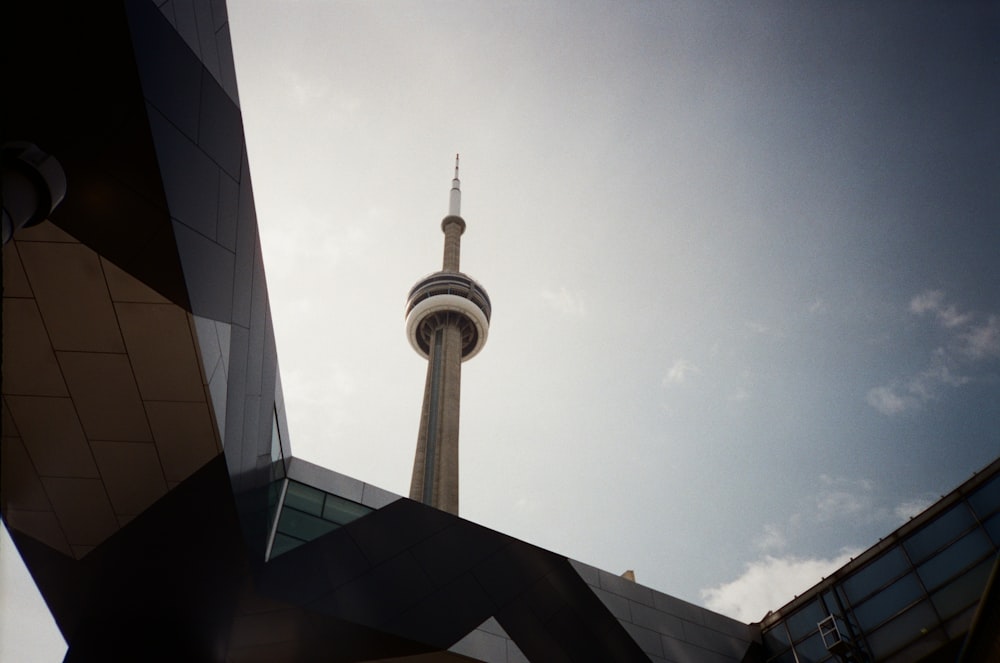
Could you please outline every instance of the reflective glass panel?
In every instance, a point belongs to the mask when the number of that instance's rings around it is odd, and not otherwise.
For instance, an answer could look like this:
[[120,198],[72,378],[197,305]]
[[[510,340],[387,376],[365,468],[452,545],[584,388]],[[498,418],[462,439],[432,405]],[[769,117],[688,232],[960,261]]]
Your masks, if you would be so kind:
[[1000,546],[1000,513],[998,513],[984,523],[984,528],[996,546]]
[[828,658],[829,654],[817,629],[816,634],[802,642],[794,645],[795,651],[798,656],[800,663],[817,663]]
[[978,602],[985,589],[986,583],[994,562],[994,558],[990,557],[939,590],[932,595],[932,601],[942,618],[947,619],[957,614],[967,607]]
[[873,632],[868,634],[868,641],[875,656],[880,657],[885,656],[903,647],[908,643],[920,638],[937,626],[937,619],[929,602],[925,601],[916,605],[900,616]]
[[918,573],[928,590],[934,590],[975,562],[992,552],[993,548],[988,538],[980,529],[976,529],[960,539],[918,567]]
[[325,493],[319,490],[294,481],[289,481],[285,501],[285,505],[313,515],[320,516],[322,513],[323,501]]
[[968,498],[973,509],[981,519],[985,518],[991,514],[1000,510],[1000,475],[978,488],[979,489]]
[[301,545],[305,542],[283,534],[279,533],[275,537],[272,546],[270,556],[272,559],[277,556],[289,551]]
[[845,593],[851,602],[855,603],[891,581],[908,570],[909,565],[904,554],[900,548],[896,547],[887,551],[881,556],[843,581],[842,585]]
[[967,633],[977,609],[979,605],[975,605],[968,608],[954,617],[946,624],[945,628],[950,637],[957,638]]
[[[926,634],[922,634],[920,638],[909,643],[888,658],[880,660],[879,663],[913,663],[917,661],[924,661],[926,657],[947,643],[948,639],[945,633],[939,629],[935,629]],[[952,657],[939,657],[930,659],[930,661],[936,660],[940,663],[952,663]]]
[[339,524],[346,524],[371,512],[370,508],[355,502],[349,501],[331,494],[327,494],[325,504],[323,510],[323,518]]
[[818,629],[817,624],[828,615],[820,604],[817,598],[815,599],[786,619],[785,622],[791,635],[793,641],[799,640],[808,634],[814,632],[818,633]]
[[918,564],[974,526],[975,522],[972,514],[964,502],[960,502],[933,521],[911,535],[903,544],[914,564]]
[[894,615],[916,600],[922,595],[923,591],[916,577],[911,573],[898,580],[888,587],[877,593],[864,602],[855,606],[854,612],[861,628],[866,632]]
[[771,659],[769,659],[769,663],[797,663],[794,653],[789,649],[789,650]]
[[278,525],[278,532],[306,541],[312,540],[337,528],[337,524],[288,508],[286,500],[286,507],[282,510]]
[[283,485],[283,481],[280,480],[276,481],[272,481],[268,486],[267,492],[268,498],[268,522],[269,530],[273,523],[277,509],[277,507]]
[[269,508],[273,508],[277,506],[283,484],[283,481],[279,480],[270,483],[268,487],[268,504]]
[[291,549],[290,544],[286,539],[290,537],[298,541],[295,545],[310,541],[372,512],[374,509],[289,479],[276,532],[285,537],[279,545],[277,535],[270,554],[271,559]]
[[790,644],[785,627],[783,623],[779,623],[774,627],[764,632],[763,637],[766,648],[769,653],[776,653],[782,650]]

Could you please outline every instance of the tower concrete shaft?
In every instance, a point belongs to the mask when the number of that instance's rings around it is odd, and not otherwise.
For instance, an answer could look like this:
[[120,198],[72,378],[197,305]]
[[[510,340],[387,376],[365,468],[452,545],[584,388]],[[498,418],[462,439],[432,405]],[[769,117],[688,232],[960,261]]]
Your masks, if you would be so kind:
[[478,353],[485,343],[492,306],[483,287],[460,271],[460,241],[466,225],[460,214],[460,185],[458,177],[458,156],[452,185],[449,212],[440,225],[445,236],[442,269],[420,280],[410,292],[406,309],[406,326],[410,343],[417,352],[429,359],[409,498],[458,515],[460,382],[462,362]]
[[461,380],[461,329],[454,315],[444,314],[440,324],[435,326],[431,343],[410,492],[410,498],[457,515],[458,511],[460,384]]

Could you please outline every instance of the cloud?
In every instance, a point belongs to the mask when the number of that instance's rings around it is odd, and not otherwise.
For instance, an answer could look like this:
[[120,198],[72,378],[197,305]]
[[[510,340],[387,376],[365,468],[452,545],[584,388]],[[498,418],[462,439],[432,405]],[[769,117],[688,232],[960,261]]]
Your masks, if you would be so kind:
[[916,406],[917,404],[916,400],[911,397],[901,396],[895,392],[893,388],[885,386],[881,386],[870,389],[866,395],[866,399],[869,404],[881,413],[888,416],[894,415]]
[[942,290],[928,290],[913,297],[910,302],[909,310],[916,315],[921,315],[931,312],[935,313],[939,321],[947,328],[953,328],[965,324],[971,320],[973,315],[967,312],[961,314],[954,305],[946,306],[944,302],[945,294]]
[[853,549],[846,549],[838,555],[828,559],[790,556],[780,557],[766,555],[761,559],[747,564],[743,574],[735,580],[705,589],[700,592],[705,607],[744,622],[760,621],[774,606],[782,606],[846,563],[861,551]]
[[941,306],[944,298],[944,292],[940,290],[928,290],[913,297],[910,302],[909,310],[914,314],[921,315],[929,311],[935,311]]
[[533,512],[537,511],[538,503],[535,499],[524,496],[520,496],[513,505],[516,510],[523,512]]
[[817,490],[815,498],[806,502],[801,510],[791,514],[784,524],[767,523],[754,543],[764,556],[747,564],[742,575],[735,579],[700,591],[705,606],[739,620],[748,622],[760,620],[768,611],[786,603],[841,567],[864,549],[855,545],[843,548],[839,554],[829,558],[777,553],[796,548],[798,541],[811,541],[816,534],[808,528],[828,528],[831,521],[841,520],[855,525],[872,523],[895,527],[921,512],[935,500],[935,496],[926,494],[905,500],[893,507],[878,499],[876,485],[870,480],[822,475],[816,481]]
[[939,397],[944,387],[959,387],[973,380],[969,373],[975,374],[977,364],[1000,356],[1000,317],[990,314],[984,323],[974,324],[976,313],[959,311],[956,306],[946,303],[944,291],[939,290],[927,290],[911,298],[908,311],[919,317],[931,312],[947,332],[943,344],[932,351],[928,368],[911,376],[894,380],[887,384],[871,388],[866,395],[867,403],[885,416],[892,416],[911,409],[915,409]]
[[764,532],[758,537],[754,541],[756,547],[763,551],[783,550],[788,544],[788,538],[782,528],[775,524],[769,523],[764,526]]
[[744,402],[750,398],[750,394],[748,390],[742,387],[739,387],[730,395],[729,400],[735,402]]
[[991,358],[1000,357],[1000,319],[995,315],[990,315],[988,319],[984,324],[971,327],[959,336],[960,351],[967,357],[973,360],[982,360]]
[[933,495],[929,495],[907,500],[897,505],[893,511],[894,514],[900,521],[905,522],[923,511],[937,500]]
[[696,365],[689,361],[684,359],[676,359],[663,379],[663,384],[678,384],[682,383],[690,376],[700,373],[700,369]]
[[807,309],[809,313],[816,314],[825,312],[827,309],[826,304],[822,298],[816,298],[808,307]]
[[958,387],[972,380],[967,376],[956,374],[953,366],[954,362],[944,348],[938,348],[932,354],[930,366],[923,371],[905,380],[899,380],[889,385],[877,387],[869,390],[866,398],[868,403],[882,414],[895,415],[907,409],[915,408],[937,397],[943,386]]
[[869,495],[842,490],[834,490],[825,493],[817,503],[817,518],[821,521],[839,520],[856,516],[867,518],[871,516],[871,500]]
[[809,516],[819,522],[842,520],[857,524],[864,524],[893,521],[890,510],[876,501],[876,485],[869,480],[846,477],[832,477],[828,475],[821,475],[819,479],[816,498],[813,506],[814,512]]
[[759,322],[755,321],[749,321],[745,323],[748,328],[752,331],[759,334],[766,334],[770,332],[769,327]]
[[545,302],[555,310],[564,315],[577,316],[581,316],[586,314],[586,308],[583,296],[579,293],[570,292],[566,287],[560,287],[558,291],[546,290],[541,291],[540,296]]
[[305,77],[299,71],[286,71],[284,74],[287,96],[299,106],[306,106],[312,102],[324,99],[328,94],[328,86],[322,79]]

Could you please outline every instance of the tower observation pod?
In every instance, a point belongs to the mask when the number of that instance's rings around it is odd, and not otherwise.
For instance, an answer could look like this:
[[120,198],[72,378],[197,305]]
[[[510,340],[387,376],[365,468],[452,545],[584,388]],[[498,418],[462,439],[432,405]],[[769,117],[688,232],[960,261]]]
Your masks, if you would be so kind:
[[460,271],[460,241],[467,225],[460,213],[461,195],[456,154],[455,174],[450,192],[449,213],[440,224],[445,237],[442,269],[423,278],[410,290],[405,307],[406,331],[410,344],[418,354],[429,359],[409,498],[457,515],[458,511],[458,448],[461,363],[477,354],[486,343],[491,313],[490,301],[484,287]]

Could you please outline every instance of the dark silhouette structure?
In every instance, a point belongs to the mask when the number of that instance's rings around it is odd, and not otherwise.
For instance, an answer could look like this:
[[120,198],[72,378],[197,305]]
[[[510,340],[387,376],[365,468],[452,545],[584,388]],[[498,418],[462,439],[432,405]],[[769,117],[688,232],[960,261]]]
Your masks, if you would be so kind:
[[[991,465],[876,546],[758,624],[745,624],[461,519],[442,484],[448,460],[416,463],[436,474],[410,500],[293,457],[289,439],[224,4],[220,2],[60,2],[37,0],[5,7],[2,21],[4,70],[3,144],[30,143],[57,160],[66,180],[65,196],[43,223],[28,214],[3,248],[3,430],[0,498],[3,520],[69,646],[65,661],[407,661],[596,661],[716,662],[812,660],[988,660],[998,649],[997,547],[1000,542],[1000,461]],[[442,338],[441,378],[484,343],[490,311],[485,292],[458,270],[458,237],[464,224],[456,209],[443,222],[447,245],[444,269],[419,283],[410,296],[411,342],[435,364],[437,338]],[[452,424],[447,385],[424,410],[457,431],[457,390]],[[437,432],[427,448],[445,449],[450,433]]]

